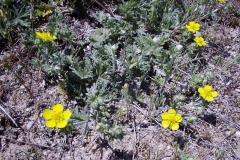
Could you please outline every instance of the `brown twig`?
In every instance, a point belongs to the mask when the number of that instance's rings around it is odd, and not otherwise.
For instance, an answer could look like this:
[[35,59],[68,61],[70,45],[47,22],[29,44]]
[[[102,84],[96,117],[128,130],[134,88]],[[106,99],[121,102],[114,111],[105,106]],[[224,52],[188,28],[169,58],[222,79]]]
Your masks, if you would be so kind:
[[16,140],[13,139],[5,136],[0,136],[0,139],[3,139],[1,138],[11,141],[9,142],[20,143],[27,145],[37,146],[37,147],[45,149],[44,148],[46,149],[55,150],[57,149],[55,148],[43,145],[31,143],[32,142],[27,142]]

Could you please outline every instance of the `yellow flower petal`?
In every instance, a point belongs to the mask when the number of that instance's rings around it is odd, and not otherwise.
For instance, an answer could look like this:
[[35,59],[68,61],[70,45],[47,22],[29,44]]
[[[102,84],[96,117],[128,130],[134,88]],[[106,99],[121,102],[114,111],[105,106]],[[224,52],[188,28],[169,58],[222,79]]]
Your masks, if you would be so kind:
[[45,123],[47,127],[52,128],[56,126],[56,122],[53,120],[49,120],[51,121],[46,121]]
[[186,27],[189,31],[190,30],[190,26],[188,25],[186,25]]
[[66,127],[66,126],[68,122],[66,121],[61,121],[59,122],[58,122],[56,127],[58,128],[62,128]]
[[206,42],[203,40],[201,43],[202,46],[206,46]]
[[168,120],[169,119],[169,115],[168,112],[164,112],[164,114],[163,112],[161,116],[163,120]]
[[167,120],[163,120],[162,122],[162,126],[165,128],[169,127],[170,123],[171,122]]
[[206,96],[205,98],[206,100],[211,102],[212,100],[213,102],[213,97],[211,96]]
[[212,97],[217,97],[218,96],[218,92],[216,91],[212,91],[211,93]]
[[37,32],[39,31],[35,32],[38,37],[42,37],[41,32]]
[[195,29],[196,27],[199,31],[200,27],[200,24],[199,23],[195,23]]
[[189,24],[191,26],[195,25],[195,22],[194,21],[190,21]]
[[63,110],[63,105],[61,104],[57,104],[53,106],[52,107],[53,111],[56,112],[62,112]]
[[201,94],[203,94],[205,90],[201,87],[199,89],[198,87],[198,92]]
[[172,123],[170,127],[171,127],[172,130],[178,130],[179,128],[179,124],[177,123]]
[[182,122],[182,115],[180,114],[176,114],[175,118],[174,116],[175,122],[179,122],[177,123]]
[[176,111],[173,109],[171,109],[168,111],[169,115],[170,117],[171,115],[171,117],[176,115]]
[[204,89],[207,91],[211,91],[212,90],[212,86],[206,85]]
[[69,109],[65,111],[64,110],[63,115],[64,119],[67,120],[71,117],[72,113]]
[[43,118],[47,119],[45,120],[51,119],[53,114],[52,110],[48,109],[46,109],[44,110],[42,116],[43,114]]

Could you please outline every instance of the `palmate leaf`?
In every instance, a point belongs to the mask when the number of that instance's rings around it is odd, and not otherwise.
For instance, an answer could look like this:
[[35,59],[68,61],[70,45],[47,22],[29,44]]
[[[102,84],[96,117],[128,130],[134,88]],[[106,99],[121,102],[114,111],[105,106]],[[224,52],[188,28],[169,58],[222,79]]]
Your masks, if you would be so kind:
[[13,19],[9,21],[9,26],[14,25],[12,26],[17,25],[18,25],[26,27],[30,27],[29,17],[30,15],[30,11],[23,7],[24,8],[20,8],[20,9],[13,5],[13,9],[11,9],[11,13],[14,15],[12,15]]
[[88,57],[87,59],[84,60],[86,61],[82,61],[82,64],[80,61],[79,65],[73,66],[75,67],[71,67],[69,68],[73,70],[71,71],[81,79],[89,79],[93,78],[92,69],[92,65]]
[[83,79],[87,79],[92,77],[91,72],[92,71],[90,71],[85,67],[83,68],[76,68],[78,69],[74,68],[71,68],[73,73],[77,75],[79,78]]
[[71,117],[72,121],[73,119],[73,124],[75,125],[79,125],[79,128],[82,133],[87,134],[89,128],[88,125],[90,117],[89,117],[87,109],[87,106],[85,106],[83,110],[79,112],[79,108],[77,106],[75,109],[72,116]]
[[90,34],[90,40],[92,43],[96,48],[100,47],[103,42],[107,39],[109,38],[110,33],[109,29],[103,28],[99,29],[97,29],[93,32]]

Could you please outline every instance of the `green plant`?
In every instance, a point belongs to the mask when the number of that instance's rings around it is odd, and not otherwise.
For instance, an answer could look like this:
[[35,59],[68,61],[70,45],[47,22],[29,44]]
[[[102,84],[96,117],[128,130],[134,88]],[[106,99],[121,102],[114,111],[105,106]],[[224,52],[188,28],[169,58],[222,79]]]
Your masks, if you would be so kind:
[[[189,30],[186,24],[196,19],[200,24],[201,19],[212,14],[213,1],[202,1],[198,3],[192,2],[189,7],[188,1],[180,4],[173,0],[153,1],[147,0],[130,0],[117,6],[118,19],[113,15],[109,15],[102,12],[97,13],[94,17],[100,21],[102,27],[91,31],[89,35],[89,40],[85,42],[81,40],[77,42],[74,41],[74,35],[68,32],[68,28],[60,25],[63,18],[58,10],[48,18],[47,31],[53,36],[57,36],[56,40],[45,42],[37,39],[34,32],[26,32],[25,38],[26,38],[25,44],[29,46],[35,56],[33,60],[33,64],[42,69],[47,73],[61,78],[62,89],[73,98],[80,100],[85,107],[85,111],[79,113],[81,118],[87,126],[88,121],[95,125],[95,130],[112,138],[122,138],[126,133],[120,124],[122,119],[115,117],[110,105],[115,100],[123,99],[126,103],[127,107],[126,114],[129,114],[129,107],[131,103],[142,103],[144,98],[140,92],[148,92],[152,93],[150,97],[151,101],[152,111],[156,110],[158,106],[167,105],[177,109],[183,105],[186,100],[191,100],[192,98],[187,99],[184,93],[170,93],[173,98],[171,102],[166,103],[166,87],[170,81],[183,78],[185,70],[188,70],[189,65],[194,69],[199,67],[200,63],[191,66],[193,58],[200,58],[203,50],[194,43],[194,36]],[[203,81],[193,77],[190,81],[193,90],[202,85]],[[91,46],[91,52],[83,52],[85,46]],[[194,31],[205,31],[198,24]],[[62,48],[57,45],[58,39],[66,47]],[[196,41],[203,46],[206,45],[205,41]],[[37,28],[33,30],[41,30]],[[147,86],[151,86],[146,90]]]
[[194,158],[194,156],[188,153],[187,154],[185,150],[187,145],[186,143],[184,147],[182,150],[181,150],[178,143],[177,142],[173,142],[174,151],[174,155],[173,159],[180,160],[193,160]]
[[[11,43],[13,43],[16,38],[20,37],[19,33],[20,33],[26,28],[31,26],[30,20],[29,17],[30,13],[28,7],[29,7],[27,3],[16,2],[10,1],[0,1],[0,8],[2,15],[0,21],[0,40],[4,38],[8,40]],[[16,36],[17,34],[18,36],[18,37]]]

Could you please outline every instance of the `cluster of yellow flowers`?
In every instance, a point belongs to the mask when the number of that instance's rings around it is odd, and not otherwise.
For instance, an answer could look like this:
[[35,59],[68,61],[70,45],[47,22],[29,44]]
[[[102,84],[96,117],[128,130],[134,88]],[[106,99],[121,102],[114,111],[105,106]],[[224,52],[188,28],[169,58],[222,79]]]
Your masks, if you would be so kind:
[[[50,109],[45,109],[43,112],[43,118],[46,120],[45,125],[50,128],[54,128],[54,127],[58,128],[62,128],[66,127],[70,118],[72,114],[73,113],[69,110],[63,111],[63,107],[64,108],[62,104],[57,104],[53,106],[52,105],[52,110]],[[161,114],[162,120],[162,125],[164,128],[168,128],[168,127],[173,130],[178,130],[179,128],[179,123],[181,123],[183,118],[181,114],[177,113],[175,109],[169,109],[168,112],[165,112]],[[218,92],[216,91],[212,91],[212,86],[206,85],[206,86],[198,88],[198,91],[201,97],[205,100],[209,102],[213,101],[214,98],[218,96]],[[56,39],[57,37],[53,35],[50,34],[50,32],[37,32],[39,31],[35,32],[35,33],[40,40],[45,41],[52,41]],[[186,26],[187,29],[191,32],[195,33],[195,32],[200,30],[201,25],[198,23],[194,21],[190,21]],[[195,36],[194,40],[197,45],[201,47],[206,45],[206,43],[203,37],[199,36]],[[224,0],[218,0],[218,2],[222,3],[226,1]]]
[[[179,128],[179,123],[183,122],[182,121],[182,116],[181,114],[177,114],[175,109],[171,109],[167,112],[165,112],[161,114],[162,120],[162,125],[164,128],[168,128],[168,127],[173,130],[178,130]],[[216,91],[212,91],[212,86],[206,85],[206,86],[198,88],[198,91],[201,97],[205,100],[209,102],[213,101],[214,98],[218,96],[218,92]],[[194,33],[197,31],[199,31],[201,26],[200,24],[194,21],[190,21],[185,27],[191,32]],[[206,46],[206,43],[203,37],[199,36],[195,36],[194,40],[197,45],[201,47],[204,46]],[[220,2],[225,2],[225,0],[217,0]]]
[[[167,112],[165,112],[161,114],[162,120],[162,125],[164,128],[168,128],[168,127],[173,130],[178,130],[179,128],[179,123],[183,122],[182,121],[182,116],[181,114],[177,114],[175,109],[171,109]],[[205,87],[199,87],[198,90],[199,93],[202,98],[207,101],[210,102],[214,100],[214,98],[218,96],[218,92],[216,91],[212,91],[212,86],[208,85],[203,86]]]
[[[194,33],[195,32],[200,30],[201,25],[198,23],[194,21],[190,21],[189,24],[186,25],[186,27],[189,31]],[[195,36],[194,40],[197,45],[201,47],[204,46],[206,46],[206,42],[205,42],[203,37],[199,36]]]

